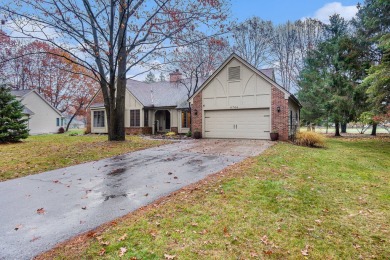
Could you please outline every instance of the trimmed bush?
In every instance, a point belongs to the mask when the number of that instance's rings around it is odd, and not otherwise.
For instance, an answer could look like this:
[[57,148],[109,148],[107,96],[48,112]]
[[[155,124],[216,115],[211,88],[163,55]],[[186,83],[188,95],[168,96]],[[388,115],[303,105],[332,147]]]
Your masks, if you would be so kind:
[[318,133],[309,131],[307,132],[301,132],[297,133],[295,142],[297,145],[311,147],[324,147],[325,145],[325,137]]
[[58,133],[61,134],[65,132],[65,129],[62,127],[61,126],[58,130]]

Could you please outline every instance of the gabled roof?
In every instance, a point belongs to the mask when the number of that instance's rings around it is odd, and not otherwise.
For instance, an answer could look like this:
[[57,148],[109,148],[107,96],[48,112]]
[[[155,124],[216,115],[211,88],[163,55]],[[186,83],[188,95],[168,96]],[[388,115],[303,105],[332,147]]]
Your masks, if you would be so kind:
[[28,107],[24,106],[23,109],[23,114],[28,115],[34,115],[34,111],[33,113]]
[[274,72],[272,68],[270,69],[266,69],[260,70],[256,68],[250,64],[245,60],[235,53],[232,53],[220,66],[207,80],[203,82],[203,83],[199,88],[189,99],[189,101],[206,87],[209,82],[228,64],[231,60],[236,59],[263,78],[271,84],[289,96],[295,102],[300,106],[302,106],[301,105],[297,99],[295,98],[293,94],[292,94],[280,85],[274,80]]
[[[188,108],[188,101],[187,103],[188,96],[188,91],[185,85],[190,83],[190,79],[186,79],[182,80],[182,83],[176,82],[158,82],[148,83],[135,80],[131,79],[127,79],[127,89],[143,106],[148,107],[165,107]],[[204,78],[199,78],[199,86],[206,80]],[[194,81],[196,79],[191,79]]]
[[14,96],[19,97],[17,98],[22,98],[28,94],[29,93],[33,91],[34,90],[28,89],[30,90],[11,90],[11,94]]
[[[18,98],[19,98],[22,100],[29,94],[33,92],[37,95],[49,106],[58,114],[62,117],[64,117],[60,111],[54,107],[44,98],[35,90],[31,90],[32,89],[28,90],[11,90],[11,94]],[[27,108],[26,112],[30,111],[33,115],[34,114],[31,110]]]

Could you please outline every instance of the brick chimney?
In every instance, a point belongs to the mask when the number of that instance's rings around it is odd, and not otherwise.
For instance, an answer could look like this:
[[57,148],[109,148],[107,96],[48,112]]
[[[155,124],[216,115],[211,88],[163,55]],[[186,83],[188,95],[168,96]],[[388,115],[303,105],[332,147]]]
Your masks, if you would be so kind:
[[169,74],[170,76],[170,82],[176,82],[180,81],[182,77],[182,73],[179,72],[179,69],[175,69],[177,70]]

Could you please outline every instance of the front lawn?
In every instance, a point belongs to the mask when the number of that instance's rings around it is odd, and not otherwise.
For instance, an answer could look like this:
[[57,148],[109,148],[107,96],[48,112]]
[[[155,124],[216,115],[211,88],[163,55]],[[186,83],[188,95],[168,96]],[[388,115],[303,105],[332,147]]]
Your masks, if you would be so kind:
[[[162,144],[161,141],[146,140],[136,136],[126,136],[126,142],[107,142],[107,136],[101,135],[82,135],[70,136],[68,132],[64,134],[58,134],[31,136],[27,139],[19,143],[7,144],[0,144],[0,181],[21,177],[46,171],[95,160],[106,158],[125,153],[155,146]],[[71,133],[78,133],[74,131]]]
[[54,257],[68,259],[118,259],[123,253],[124,259],[258,259],[264,258],[283,259],[289,258],[300,259],[306,256],[311,259],[352,259],[367,258],[386,259],[390,254],[390,138],[381,138],[372,139],[328,139],[327,149],[304,148],[285,143],[280,143],[266,151],[263,155],[249,159],[169,197],[94,231],[80,236],[41,256],[42,259]]

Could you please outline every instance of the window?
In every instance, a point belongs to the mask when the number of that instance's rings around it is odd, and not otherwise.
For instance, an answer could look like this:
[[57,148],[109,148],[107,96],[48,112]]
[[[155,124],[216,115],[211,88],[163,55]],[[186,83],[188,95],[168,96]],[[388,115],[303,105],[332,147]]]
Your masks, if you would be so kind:
[[294,128],[293,127],[293,111],[290,110],[290,121],[289,119],[290,123],[290,129]]
[[181,116],[181,127],[184,128],[190,128],[191,120],[191,115],[189,111],[182,111]]
[[133,127],[139,127],[140,125],[140,110],[130,110],[130,126]]
[[149,126],[149,111],[148,110],[144,110],[144,125],[145,127]]
[[56,125],[57,127],[60,126],[60,118],[56,118]]
[[229,67],[228,70],[228,80],[240,80],[240,66],[236,66],[238,67]]
[[93,114],[93,126],[96,127],[105,127],[105,112],[103,111],[94,111]]
[[61,118],[61,126],[64,126],[64,118]]

